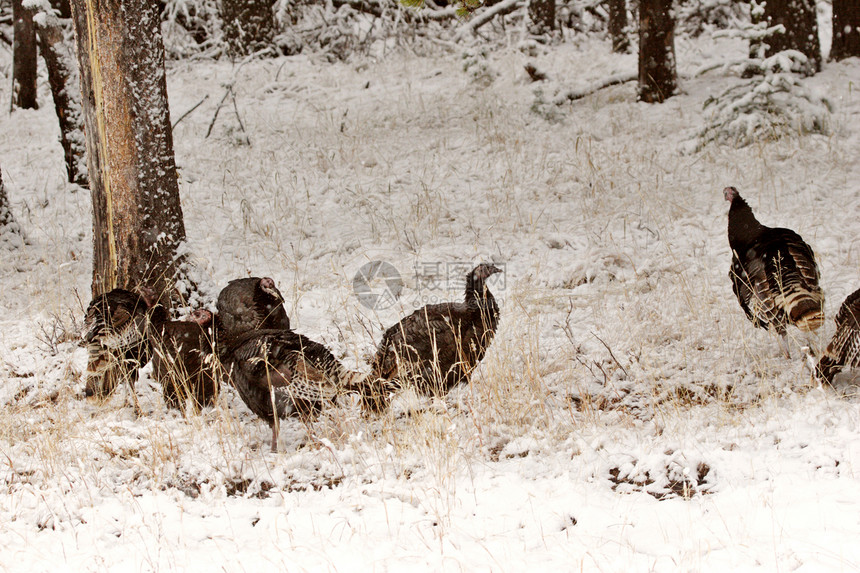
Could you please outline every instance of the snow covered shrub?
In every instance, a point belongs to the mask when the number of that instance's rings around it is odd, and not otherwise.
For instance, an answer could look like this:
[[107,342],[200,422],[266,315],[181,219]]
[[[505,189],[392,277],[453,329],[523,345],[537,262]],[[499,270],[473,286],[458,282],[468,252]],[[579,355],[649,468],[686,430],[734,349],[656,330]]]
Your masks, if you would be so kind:
[[485,46],[478,48],[470,48],[464,51],[462,56],[463,62],[463,69],[468,75],[472,82],[485,87],[490,85],[498,75],[498,72],[491,67],[487,59],[488,50]]
[[694,37],[698,36],[710,29],[725,29],[733,25],[737,21],[749,21],[749,7],[747,2],[737,2],[733,0],[683,0],[677,4],[675,12],[678,32]]
[[[565,115],[558,104],[554,101],[553,97],[547,98],[543,87],[537,87],[533,90],[534,98],[530,108],[531,112],[539,116],[551,124],[563,123],[565,119]],[[557,86],[554,91],[558,91]],[[553,92],[552,87],[549,92]]]
[[706,125],[697,135],[696,150],[700,149],[712,141],[742,147],[758,140],[777,139],[791,134],[830,133],[829,121],[832,105],[824,96],[804,85],[800,77],[808,75],[809,59],[797,50],[785,50],[765,58],[766,42],[772,35],[785,32],[782,25],[768,27],[763,20],[763,3],[752,2],[751,12],[757,22],[749,22],[734,29],[715,33],[713,37],[724,36],[738,37],[748,41],[752,52],[750,57],[726,64],[725,68],[746,79],[740,83],[733,85],[718,95],[707,99],[702,107],[711,113],[706,117]]
[[[607,28],[608,13],[603,3],[592,0],[568,0],[557,4],[557,20],[562,26],[580,33],[605,32]],[[630,5],[629,9],[633,10],[634,6]]]
[[165,51],[168,58],[180,58],[210,50],[216,51],[220,46],[222,34],[217,4],[216,0],[167,0],[164,4],[164,10],[162,14],[162,32],[164,39]]
[[[777,139],[791,134],[829,133],[829,116],[832,110],[832,104],[822,95],[804,85],[800,77],[792,71],[805,63],[806,57],[798,51],[784,51],[761,61],[762,75],[756,75],[752,78],[730,87],[717,96],[708,98],[704,104],[704,110],[710,110],[706,125],[698,134],[699,148],[713,141],[742,147],[758,140]],[[750,70],[748,62],[744,70]]]

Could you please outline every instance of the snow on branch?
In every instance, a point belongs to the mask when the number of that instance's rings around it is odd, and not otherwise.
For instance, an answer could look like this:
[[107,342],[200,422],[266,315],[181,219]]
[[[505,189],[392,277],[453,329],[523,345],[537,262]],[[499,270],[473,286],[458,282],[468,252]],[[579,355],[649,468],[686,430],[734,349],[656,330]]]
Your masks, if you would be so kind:
[[602,89],[612,86],[634,81],[638,78],[638,72],[624,72],[607,77],[582,88],[576,88],[560,92],[554,97],[553,102],[557,105],[562,105],[569,102],[578,100],[593,94]]
[[458,30],[454,37],[454,41],[460,41],[470,34],[475,32],[479,28],[489,22],[497,16],[509,14],[525,4],[525,0],[503,0],[471,19]]

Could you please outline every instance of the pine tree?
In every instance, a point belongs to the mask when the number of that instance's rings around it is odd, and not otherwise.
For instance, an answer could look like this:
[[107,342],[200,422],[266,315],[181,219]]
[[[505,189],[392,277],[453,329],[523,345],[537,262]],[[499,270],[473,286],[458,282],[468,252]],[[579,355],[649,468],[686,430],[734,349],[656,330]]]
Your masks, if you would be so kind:
[[768,47],[765,55],[770,56],[788,50],[795,50],[804,54],[807,59],[803,72],[807,75],[812,75],[820,71],[822,58],[819,40],[815,4],[815,0],[767,0],[764,6],[764,17],[768,26],[782,25],[785,29],[784,33],[773,35],[767,39]]

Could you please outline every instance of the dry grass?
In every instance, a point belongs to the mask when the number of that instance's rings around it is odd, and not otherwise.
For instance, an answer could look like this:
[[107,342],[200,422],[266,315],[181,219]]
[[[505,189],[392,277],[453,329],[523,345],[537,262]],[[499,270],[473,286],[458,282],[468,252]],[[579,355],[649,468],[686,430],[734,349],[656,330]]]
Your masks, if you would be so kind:
[[[3,357],[3,374],[18,391],[6,391],[0,426],[0,472],[8,489],[18,484],[83,482],[92,488],[177,488],[191,495],[264,495],[304,483],[323,488],[351,480],[422,480],[436,489],[442,519],[460,478],[480,465],[513,459],[534,450],[571,449],[577,435],[614,434],[649,422],[680,439],[690,430],[685,421],[691,409],[711,409],[726,426],[743,423],[744,409],[758,407],[768,398],[806,392],[808,375],[779,358],[775,338],[748,325],[730,294],[724,205],[717,191],[730,181],[747,190],[762,221],[792,225],[819,247],[828,288],[860,267],[860,250],[852,239],[836,248],[826,236],[854,225],[850,209],[830,214],[824,229],[818,198],[839,182],[849,155],[838,138],[782,140],[738,151],[710,147],[694,157],[677,154],[671,136],[686,127],[694,95],[682,95],[661,109],[636,105],[628,87],[614,88],[566,111],[567,124],[551,125],[529,112],[530,88],[518,82],[520,54],[502,52],[498,79],[485,89],[470,83],[453,57],[418,61],[406,56],[355,68],[340,63],[324,67],[302,60],[253,63],[242,70],[236,91],[252,144],[239,143],[228,119],[220,120],[210,139],[202,138],[212,110],[204,107],[177,126],[176,138],[189,240],[199,272],[217,287],[236,276],[271,275],[277,280],[297,330],[329,346],[348,365],[362,371],[382,331],[416,306],[421,293],[409,274],[415,263],[491,260],[508,263],[501,328],[470,384],[451,393],[444,402],[418,404],[419,413],[404,416],[402,408],[369,420],[348,402],[307,427],[289,421],[281,431],[282,454],[268,453],[266,425],[248,412],[231,390],[223,393],[215,407],[184,416],[165,410],[157,389],[145,379],[137,386],[144,415],[136,419],[119,395],[100,405],[80,398],[81,353],[63,332],[78,328],[63,317],[80,315],[72,291],[86,292],[85,249],[67,250],[65,240],[87,230],[64,222],[85,209],[80,198],[62,200],[60,207],[28,221],[45,221],[36,234],[48,264],[22,254],[36,277],[4,279],[4,287],[25,289],[13,302],[20,311],[50,317],[40,333],[9,333],[2,342],[28,346]],[[351,277],[362,263],[389,260],[406,276],[404,296],[393,309],[367,311],[351,296]],[[171,74],[174,109],[183,109],[203,91],[212,92],[230,71],[224,64],[203,64]],[[546,55],[547,64],[574,70],[581,55],[568,52]],[[289,89],[264,91],[277,71],[290,79]],[[59,196],[54,177],[46,193]],[[828,316],[839,301],[829,297]]]

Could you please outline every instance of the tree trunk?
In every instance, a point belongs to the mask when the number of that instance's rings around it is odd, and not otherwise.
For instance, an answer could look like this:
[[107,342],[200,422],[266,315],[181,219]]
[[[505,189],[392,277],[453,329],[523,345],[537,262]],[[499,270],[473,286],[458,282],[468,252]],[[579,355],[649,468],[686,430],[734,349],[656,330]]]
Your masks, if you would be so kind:
[[556,11],[555,0],[530,0],[528,7],[528,12],[530,23],[529,32],[539,36],[556,30]]
[[626,0],[608,0],[608,30],[612,43],[612,51],[616,53],[627,53],[630,49],[630,41],[627,35],[627,28],[628,24]]
[[50,0],[51,6],[58,12],[58,16],[63,19],[71,19],[71,11],[70,0]]
[[119,287],[130,289],[140,285],[150,286],[160,294],[172,288],[178,279],[183,260],[176,253],[186,237],[180,201],[167,99],[163,42],[160,32],[160,15],[157,3],[150,0],[73,0],[72,9],[80,68],[90,185],[92,194],[94,224],[93,295]]
[[650,103],[660,103],[673,95],[677,87],[677,79],[674,43],[674,21],[671,12],[672,0],[641,0],[639,10],[639,65],[638,96],[639,100]]
[[769,46],[766,52],[766,56],[770,56],[785,50],[796,50],[807,56],[808,60],[807,65],[803,71],[807,75],[812,75],[821,70],[821,55],[816,14],[815,0],[766,0],[764,17],[770,27],[781,23],[785,28],[785,33],[772,35],[765,40]]
[[219,8],[223,29],[224,37],[227,43],[228,53],[232,56],[241,56],[250,54],[265,48],[273,46],[273,39],[275,35],[275,23],[271,0],[221,0]]
[[837,61],[854,56],[860,57],[860,2],[856,0],[833,0],[832,36],[833,40],[830,55],[830,60]]
[[0,171],[0,246],[9,249],[22,247],[24,243],[24,238],[23,233],[11,210],[2,177],[2,171]]
[[13,62],[13,81],[11,106],[26,109],[37,109],[37,60],[36,37],[32,11],[22,7],[22,0],[12,0],[14,27]]
[[40,51],[45,61],[50,85],[60,128],[60,139],[64,152],[68,181],[86,187],[88,186],[85,146],[86,146],[81,108],[80,85],[77,65],[72,47],[65,39],[63,25],[55,15],[43,13],[36,21]]

